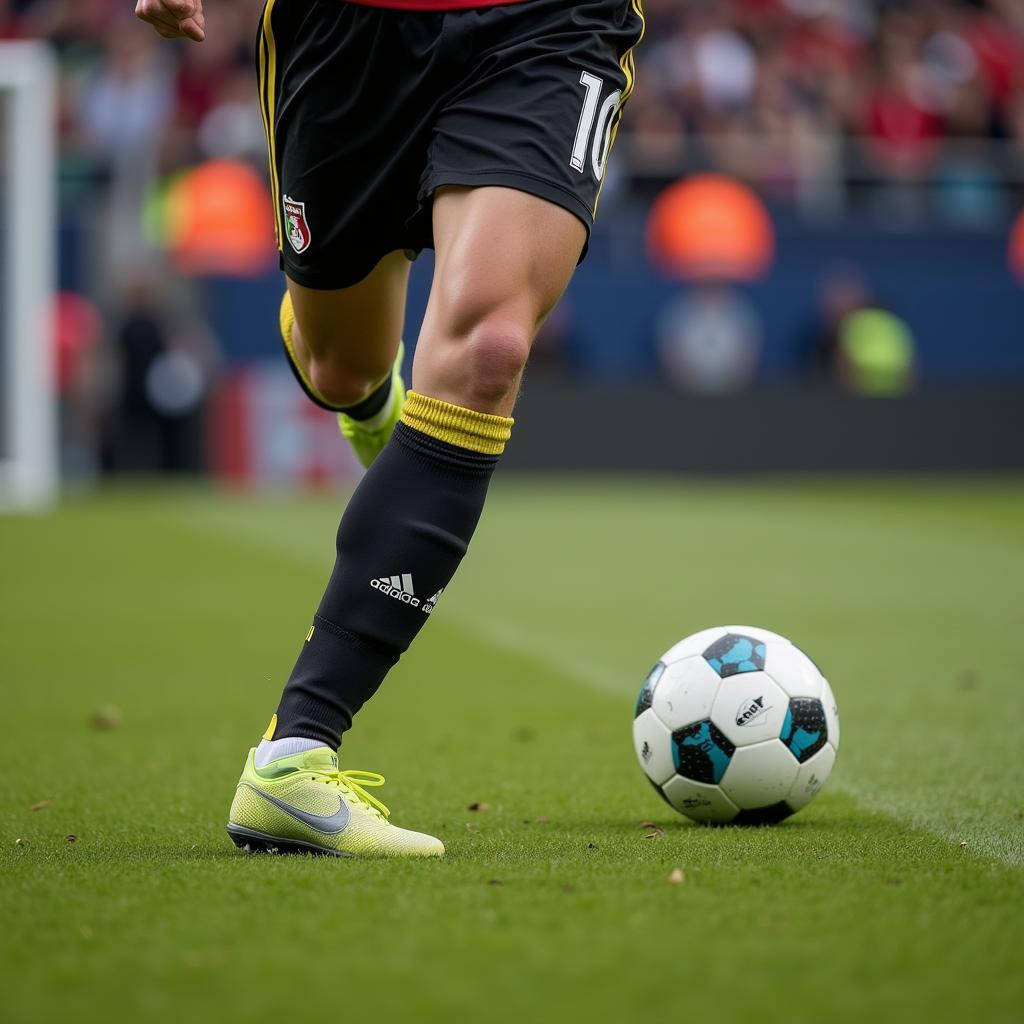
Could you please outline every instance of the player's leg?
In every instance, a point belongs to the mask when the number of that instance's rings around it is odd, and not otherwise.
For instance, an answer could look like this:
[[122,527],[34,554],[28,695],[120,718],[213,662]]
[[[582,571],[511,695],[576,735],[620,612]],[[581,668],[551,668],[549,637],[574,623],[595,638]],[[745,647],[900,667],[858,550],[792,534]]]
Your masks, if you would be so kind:
[[506,188],[442,190],[435,203],[436,270],[414,366],[414,384],[395,434],[351,497],[338,531],[336,566],[279,708],[275,737],[308,737],[336,749],[354,717],[424,624],[438,594],[448,585],[475,529],[492,471],[511,431],[510,413],[535,332],[568,283],[585,239],[585,228],[572,214],[542,199]]
[[[543,199],[505,188],[442,189],[433,205],[437,260],[434,283],[417,350],[413,390],[391,438],[350,499],[337,534],[337,562],[269,730],[241,780],[228,829],[241,846],[314,848],[355,853],[393,852],[405,855],[431,855],[444,851],[434,840],[360,819],[335,835],[318,834],[316,818],[295,822],[295,788],[303,786],[303,772],[324,769],[353,718],[418,634],[464,556],[482,511],[490,479],[512,427],[511,412],[535,332],[568,283],[585,240],[585,227],[573,214]],[[280,783],[260,775],[261,769],[288,772]]]
[[288,361],[307,396],[318,405],[338,413],[340,429],[365,467],[377,456],[397,422],[406,393],[401,371],[404,350],[401,341],[410,263],[404,252],[394,252],[384,257],[365,279],[350,287],[339,289],[310,289],[289,278],[281,309],[280,326]]
[[560,206],[516,189],[447,187],[438,191],[433,207],[436,262],[434,281],[417,349],[413,373],[415,392],[454,405],[503,416],[511,415],[525,363],[537,331],[566,288],[586,240],[586,228],[578,218]]

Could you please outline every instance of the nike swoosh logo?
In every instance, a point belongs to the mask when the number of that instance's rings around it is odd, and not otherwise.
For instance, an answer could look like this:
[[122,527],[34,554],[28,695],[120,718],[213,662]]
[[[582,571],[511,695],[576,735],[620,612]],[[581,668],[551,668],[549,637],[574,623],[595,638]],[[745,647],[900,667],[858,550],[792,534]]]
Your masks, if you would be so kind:
[[331,815],[318,815],[301,809],[287,803],[247,783],[243,783],[254,792],[264,799],[273,804],[298,821],[323,834],[333,835],[342,832],[349,822],[350,816],[350,811],[345,801],[339,795],[339,809]]

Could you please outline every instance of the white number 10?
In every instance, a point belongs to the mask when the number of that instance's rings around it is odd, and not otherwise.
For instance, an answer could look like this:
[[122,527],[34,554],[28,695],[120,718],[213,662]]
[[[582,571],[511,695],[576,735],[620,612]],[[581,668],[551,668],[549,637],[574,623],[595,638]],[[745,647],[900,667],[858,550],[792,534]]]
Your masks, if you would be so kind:
[[621,97],[621,91],[615,91],[599,106],[604,80],[584,70],[579,78],[586,91],[570,162],[572,167],[579,172],[584,171],[589,143],[591,167],[594,175],[599,182],[603,179],[610,143],[611,128]]

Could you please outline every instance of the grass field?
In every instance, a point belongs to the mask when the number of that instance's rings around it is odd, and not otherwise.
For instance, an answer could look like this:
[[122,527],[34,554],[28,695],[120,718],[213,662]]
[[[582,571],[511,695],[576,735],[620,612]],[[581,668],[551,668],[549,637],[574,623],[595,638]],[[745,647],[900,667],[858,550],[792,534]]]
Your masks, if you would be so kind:
[[[1021,1021],[1024,989],[1024,481],[673,484],[632,480],[563,482],[500,481],[473,551],[418,643],[356,726],[343,763],[385,772],[396,821],[441,834],[450,850],[445,862],[409,864],[241,856],[222,829],[244,753],[265,727],[328,572],[340,499],[255,501],[190,491],[117,491],[71,501],[44,518],[0,520],[0,680],[6,737],[0,799],[0,1017],[4,1022],[144,1020],[511,1021]],[[786,634],[810,651],[833,683],[844,724],[834,777],[815,804],[774,829],[706,829],[682,822],[652,792],[635,765],[629,729],[637,687],[656,656],[684,634],[726,621],[757,624]],[[98,731],[90,719],[105,704],[121,709],[120,727]],[[645,818],[664,826],[661,838],[645,839]]]

